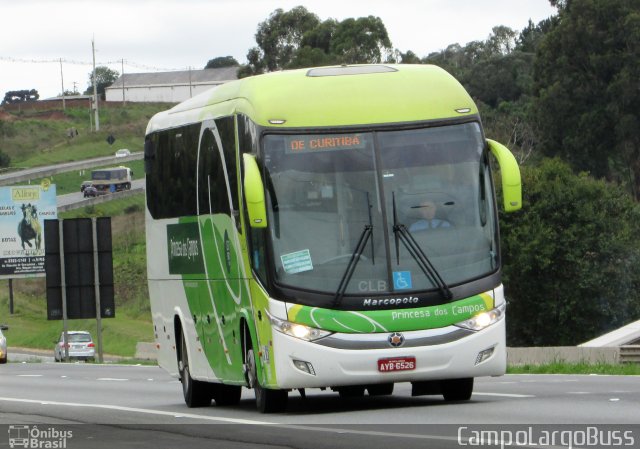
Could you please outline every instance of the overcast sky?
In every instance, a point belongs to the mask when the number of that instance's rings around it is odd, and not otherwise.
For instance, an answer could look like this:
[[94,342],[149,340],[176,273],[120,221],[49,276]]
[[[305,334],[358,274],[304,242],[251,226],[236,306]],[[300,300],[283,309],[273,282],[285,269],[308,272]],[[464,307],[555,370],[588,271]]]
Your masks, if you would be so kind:
[[87,88],[92,59],[92,38],[96,48],[96,65],[105,65],[121,74],[123,58],[125,73],[135,73],[193,68],[201,69],[214,57],[230,55],[245,64],[247,50],[256,45],[254,37],[258,24],[266,19],[277,8],[288,10],[299,5],[318,15],[321,20],[355,18],[371,15],[380,17],[385,25],[394,48],[404,52],[411,50],[421,57],[455,42],[463,45],[470,41],[486,39],[495,25],[504,25],[519,31],[527,25],[529,19],[536,23],[556,13],[547,0],[0,0],[0,98],[9,90],[37,89],[41,98],[53,97],[62,91],[62,79],[66,90],[73,90],[74,83],[80,93]]

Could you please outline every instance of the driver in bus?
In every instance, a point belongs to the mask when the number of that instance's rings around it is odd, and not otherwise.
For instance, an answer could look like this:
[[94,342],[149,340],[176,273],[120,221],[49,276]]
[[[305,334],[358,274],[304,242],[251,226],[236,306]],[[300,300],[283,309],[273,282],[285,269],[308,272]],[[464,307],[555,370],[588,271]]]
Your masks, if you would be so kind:
[[409,227],[409,231],[412,232],[422,231],[430,229],[446,228],[450,228],[451,226],[450,222],[444,219],[436,218],[437,207],[434,201],[428,200],[422,202],[419,206],[412,206],[412,208],[418,208],[421,218],[413,223]]

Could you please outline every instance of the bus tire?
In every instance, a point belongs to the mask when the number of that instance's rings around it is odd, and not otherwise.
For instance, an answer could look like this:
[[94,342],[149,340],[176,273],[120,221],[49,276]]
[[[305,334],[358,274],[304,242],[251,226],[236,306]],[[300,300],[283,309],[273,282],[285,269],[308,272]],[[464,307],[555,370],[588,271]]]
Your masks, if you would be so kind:
[[470,399],[473,391],[474,379],[472,378],[464,378],[460,379],[449,379],[441,381],[441,390],[445,401],[465,401]]
[[379,396],[392,395],[394,388],[394,383],[386,383],[384,384],[376,384],[367,386],[367,391],[370,396]]
[[252,348],[249,348],[247,352],[247,357],[249,384],[250,388],[253,388],[255,393],[257,409],[262,413],[275,413],[285,411],[288,398],[288,390],[282,390],[263,388],[260,384],[257,373],[257,364],[254,352]]
[[358,398],[364,396],[366,386],[362,385],[353,385],[351,386],[346,386],[337,388],[340,397],[345,399],[354,398]]
[[211,392],[213,399],[217,406],[229,406],[236,405],[240,402],[242,387],[240,386],[220,384],[210,384]]
[[179,367],[180,377],[183,389],[183,394],[186,405],[190,408],[201,407],[210,405],[212,397],[210,385],[206,382],[198,381],[193,379],[190,374],[188,355],[186,345],[186,340],[183,333],[181,337],[181,350],[179,360]]

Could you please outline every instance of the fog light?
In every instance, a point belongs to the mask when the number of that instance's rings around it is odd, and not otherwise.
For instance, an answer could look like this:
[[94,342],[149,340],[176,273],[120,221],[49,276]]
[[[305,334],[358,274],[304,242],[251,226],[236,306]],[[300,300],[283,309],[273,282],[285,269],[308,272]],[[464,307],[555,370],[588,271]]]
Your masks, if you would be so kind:
[[295,367],[299,370],[304,372],[315,376],[316,374],[313,367],[311,363],[305,361],[297,360],[293,360],[293,363]]
[[475,366],[481,363],[491,357],[494,352],[495,347],[490,347],[492,348],[489,348],[479,352],[476,358]]

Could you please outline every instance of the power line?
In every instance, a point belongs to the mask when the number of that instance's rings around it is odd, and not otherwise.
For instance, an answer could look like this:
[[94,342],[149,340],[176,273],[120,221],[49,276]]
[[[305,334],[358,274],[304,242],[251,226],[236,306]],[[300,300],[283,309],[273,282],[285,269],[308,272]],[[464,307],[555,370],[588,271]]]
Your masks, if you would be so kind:
[[[58,64],[62,63],[74,65],[81,65],[92,66],[93,62],[88,61],[74,60],[62,58],[52,59],[20,58],[4,56],[0,56],[0,61],[16,63],[39,64],[43,64],[54,63]],[[124,65],[140,69],[156,71],[175,71],[188,70],[188,67],[180,68],[174,68],[158,67],[135,62],[124,59]],[[120,60],[97,62],[95,63],[101,66],[105,66],[118,64],[119,65],[123,63],[123,59],[118,59]]]

